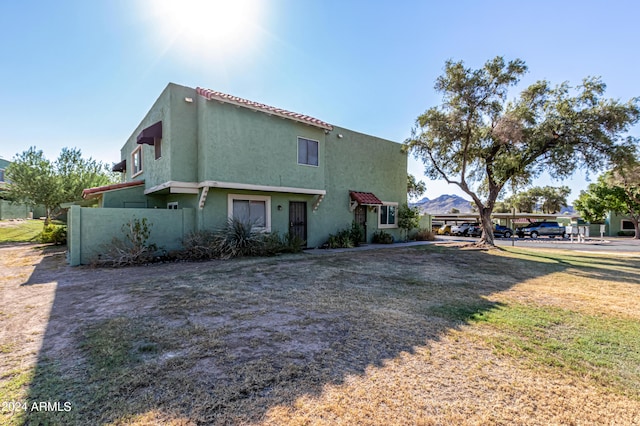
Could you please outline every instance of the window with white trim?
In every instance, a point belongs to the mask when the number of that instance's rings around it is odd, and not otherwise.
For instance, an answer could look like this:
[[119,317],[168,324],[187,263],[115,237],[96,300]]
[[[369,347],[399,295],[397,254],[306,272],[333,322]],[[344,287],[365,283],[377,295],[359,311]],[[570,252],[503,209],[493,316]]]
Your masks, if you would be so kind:
[[384,203],[383,201],[383,205],[378,207],[378,214],[379,218],[378,223],[378,228],[397,228],[397,209],[398,203]]
[[139,145],[132,153],[131,157],[132,159],[132,177],[134,177],[142,173],[142,145]]
[[304,165],[319,166],[319,142],[317,141],[301,137],[298,137],[298,164]]
[[228,194],[228,217],[237,219],[243,222],[250,223],[252,227],[264,230],[270,233],[271,225],[271,197],[267,196],[232,194]]
[[167,209],[178,209],[178,202],[170,202],[168,203],[167,204]]

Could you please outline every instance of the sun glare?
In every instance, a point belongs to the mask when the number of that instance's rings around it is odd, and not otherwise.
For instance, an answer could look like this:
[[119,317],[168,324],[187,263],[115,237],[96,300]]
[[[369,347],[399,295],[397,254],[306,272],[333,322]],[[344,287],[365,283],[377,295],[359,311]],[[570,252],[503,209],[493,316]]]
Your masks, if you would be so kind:
[[255,48],[259,41],[259,30],[262,13],[260,0],[143,0],[143,6],[146,14],[151,17],[150,22],[165,50],[176,49],[182,54],[196,55],[203,59],[214,56],[218,59],[227,59],[231,55],[244,55]]

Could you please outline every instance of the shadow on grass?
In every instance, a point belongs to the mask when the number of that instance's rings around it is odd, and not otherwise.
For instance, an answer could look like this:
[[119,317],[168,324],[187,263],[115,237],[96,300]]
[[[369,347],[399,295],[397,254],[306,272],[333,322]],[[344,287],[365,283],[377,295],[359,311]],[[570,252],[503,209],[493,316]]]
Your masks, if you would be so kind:
[[[484,252],[430,246],[417,249],[392,249],[318,256],[294,255],[273,259],[242,259],[225,262],[159,265],[112,270],[63,267],[38,362],[29,390],[28,402],[48,402],[51,409],[26,412],[27,424],[100,424],[112,422],[166,423],[173,420],[199,424],[259,422],[271,407],[292,404],[301,396],[321,394],[324,385],[342,383],[348,375],[360,375],[370,366],[382,366],[384,361],[439,339],[443,334],[500,307],[485,298],[490,294],[506,290],[523,281],[573,267],[570,260],[537,259],[534,254],[511,259]],[[51,281],[47,274],[59,270],[45,265],[28,280],[32,284]],[[591,268],[609,279],[619,279],[615,270]]]

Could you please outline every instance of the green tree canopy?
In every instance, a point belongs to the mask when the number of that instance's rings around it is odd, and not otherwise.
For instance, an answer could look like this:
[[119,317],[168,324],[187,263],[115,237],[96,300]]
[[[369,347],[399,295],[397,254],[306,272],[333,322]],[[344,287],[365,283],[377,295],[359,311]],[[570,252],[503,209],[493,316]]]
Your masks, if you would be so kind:
[[529,212],[533,213],[537,206],[544,213],[550,214],[560,212],[561,208],[567,205],[567,198],[571,192],[568,186],[555,187],[549,186],[543,187],[534,187],[527,190],[516,193],[507,198],[506,203],[513,207],[519,212]]
[[539,81],[526,88],[512,101],[507,100],[509,89],[517,84],[527,70],[525,63],[518,59],[508,62],[497,56],[479,69],[466,68],[462,62],[446,61],[444,74],[436,80],[435,89],[444,95],[440,106],[430,108],[418,118],[411,138],[405,141],[405,148],[424,161],[427,176],[433,179],[441,179],[458,186],[471,197],[478,208],[484,230],[480,244],[494,244],[491,222],[491,215],[500,192],[507,183],[518,184],[529,182],[545,171],[557,178],[567,178],[579,167],[598,171],[610,161],[631,155],[636,140],[622,137],[640,117],[637,98],[624,102],[603,98],[606,86],[598,78],[587,78],[574,89],[567,82],[554,87],[548,81]]
[[416,177],[411,174],[407,174],[407,193],[410,198],[419,198],[426,190],[426,184],[422,181],[416,181]]
[[599,177],[596,183],[591,183],[586,191],[581,191],[579,198],[575,201],[574,206],[584,219],[593,222],[599,222],[604,220],[609,212],[628,216],[633,224],[635,232],[635,238],[640,240],[640,231],[639,227],[640,217],[640,164],[636,162],[628,162],[616,167]]
[[46,210],[46,223],[59,212],[62,203],[75,201],[81,199],[83,189],[110,184],[116,181],[115,175],[110,171],[108,166],[91,158],[87,159],[82,158],[81,151],[75,148],[63,148],[57,160],[53,163],[44,157],[42,150],[38,150],[34,147],[30,147],[27,151],[16,155],[6,171],[7,179],[11,182],[8,188],[9,198],[15,202],[21,202],[31,205],[43,205]]

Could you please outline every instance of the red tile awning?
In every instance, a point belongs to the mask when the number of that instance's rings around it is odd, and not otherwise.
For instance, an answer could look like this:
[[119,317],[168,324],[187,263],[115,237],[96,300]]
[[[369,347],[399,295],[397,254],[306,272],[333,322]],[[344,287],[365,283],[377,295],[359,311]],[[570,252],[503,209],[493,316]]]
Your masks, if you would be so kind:
[[137,137],[137,144],[143,144],[154,145],[156,138],[162,138],[162,120],[156,123],[142,130],[142,131]]
[[383,202],[372,193],[368,192],[364,192],[350,191],[350,195],[351,199],[361,205],[383,205]]
[[108,191],[115,190],[142,185],[146,182],[143,180],[138,180],[116,184],[109,185],[85,189],[83,191],[82,196],[84,199],[93,198],[100,194]]

